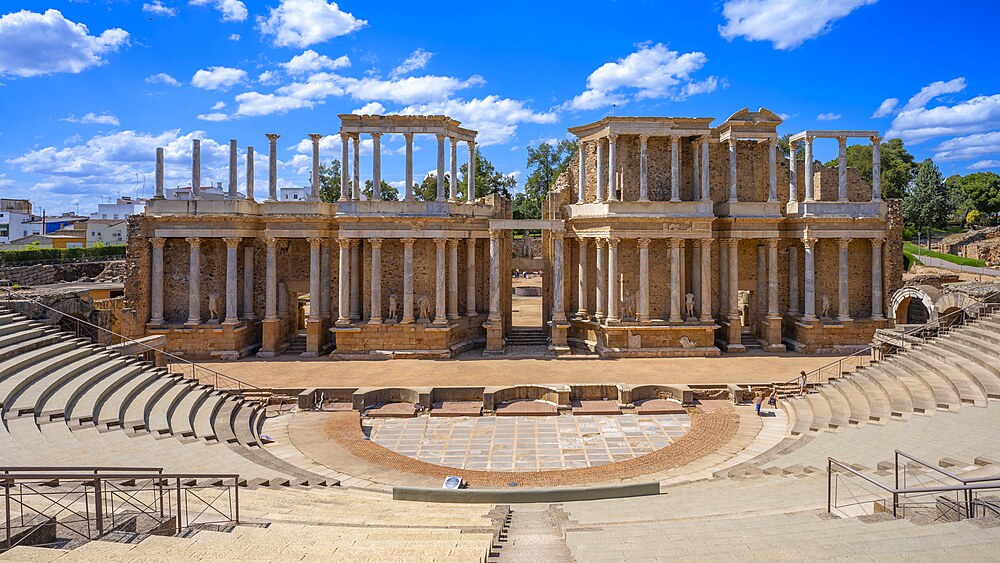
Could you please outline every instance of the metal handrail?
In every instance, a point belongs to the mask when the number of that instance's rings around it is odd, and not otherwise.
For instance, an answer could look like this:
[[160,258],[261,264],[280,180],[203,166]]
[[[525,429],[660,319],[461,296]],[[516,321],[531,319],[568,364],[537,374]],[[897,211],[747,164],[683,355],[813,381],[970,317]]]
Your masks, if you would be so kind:
[[6,466],[0,468],[0,472],[7,474],[33,473],[36,472],[46,473],[61,472],[91,472],[94,474],[112,472],[145,472],[163,474],[163,468],[159,467],[96,466]]
[[[989,302],[991,298],[1000,297],[1000,290],[979,299],[973,304],[947,314],[933,321],[903,330],[898,336],[901,347],[905,346],[905,340],[906,336],[931,329],[941,329],[942,320],[955,315],[963,314],[974,308],[993,305],[1000,307],[1000,303]],[[880,347],[872,345],[812,370],[806,373],[806,385],[810,384],[810,376],[816,375],[817,383],[823,383],[818,376],[825,370],[835,365],[838,365],[838,373],[842,373],[843,363],[850,358],[864,354],[877,355],[881,354]],[[801,382],[802,374],[784,383],[786,385],[797,384]],[[921,340],[926,341],[926,337]]]
[[213,387],[219,388],[220,379],[225,382],[234,384],[237,390],[247,389],[265,392],[266,390],[199,364],[161,349],[114,332],[49,306],[28,296],[20,294],[9,288],[0,286],[6,293],[10,303],[16,299],[26,301],[82,324],[119,339],[121,344],[137,345],[149,352],[161,354],[177,363],[185,364],[191,368],[191,379],[200,382],[201,378],[195,370],[202,370],[214,377]]

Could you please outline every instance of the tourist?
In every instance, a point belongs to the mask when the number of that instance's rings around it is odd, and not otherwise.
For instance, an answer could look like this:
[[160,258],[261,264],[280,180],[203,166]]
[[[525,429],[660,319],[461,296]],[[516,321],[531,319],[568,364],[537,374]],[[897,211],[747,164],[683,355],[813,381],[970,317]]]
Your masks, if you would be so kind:
[[770,395],[768,399],[768,406],[773,409],[776,409],[776,404],[778,391],[777,390],[777,386],[772,386],[772,390]]
[[754,403],[757,416],[760,416],[760,412],[763,401],[764,396],[763,392],[757,392],[755,395]]
[[806,373],[804,370],[800,372],[799,393],[800,396],[802,396],[806,393],[807,377]]

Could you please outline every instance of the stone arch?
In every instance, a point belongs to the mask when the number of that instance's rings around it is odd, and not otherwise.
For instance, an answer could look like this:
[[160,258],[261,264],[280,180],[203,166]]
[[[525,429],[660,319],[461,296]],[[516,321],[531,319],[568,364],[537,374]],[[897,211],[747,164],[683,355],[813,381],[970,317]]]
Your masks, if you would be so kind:
[[928,312],[928,322],[933,322],[937,320],[938,312],[936,302],[940,295],[940,290],[932,286],[926,285],[905,286],[896,291],[891,298],[888,310],[889,318],[893,320],[898,324],[905,324],[909,305],[913,299],[917,299]]

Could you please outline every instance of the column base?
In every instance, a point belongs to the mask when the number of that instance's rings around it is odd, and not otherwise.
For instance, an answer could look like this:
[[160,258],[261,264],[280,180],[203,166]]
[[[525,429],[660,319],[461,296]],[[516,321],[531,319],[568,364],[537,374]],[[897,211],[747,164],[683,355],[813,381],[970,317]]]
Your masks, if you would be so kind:
[[280,321],[277,319],[266,319],[261,322],[262,335],[261,333],[261,348],[256,357],[267,358],[276,356],[279,350],[280,342]]
[[341,328],[347,328],[353,325],[351,319],[340,318],[336,321],[335,326]]
[[505,344],[504,340],[502,320],[490,320],[482,325],[486,330],[486,343],[484,355],[503,355]]
[[566,320],[558,321],[553,320],[548,323],[551,328],[551,344],[549,348],[557,355],[568,355],[571,351],[568,342],[568,336],[570,325]]
[[769,316],[763,322],[765,327],[765,341],[764,350],[768,352],[785,352],[786,348],[782,341],[782,318],[779,316]]

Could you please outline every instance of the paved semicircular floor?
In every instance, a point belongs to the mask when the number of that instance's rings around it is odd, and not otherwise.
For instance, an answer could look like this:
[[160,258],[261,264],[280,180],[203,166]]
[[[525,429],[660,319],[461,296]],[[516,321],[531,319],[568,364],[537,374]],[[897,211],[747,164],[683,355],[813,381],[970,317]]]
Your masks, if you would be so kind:
[[434,418],[425,416],[406,419],[366,419],[364,429],[374,442],[398,453],[421,461],[458,469],[526,472],[591,467],[642,456],[667,446],[689,430],[691,422],[688,414],[652,415],[625,414],[612,416],[580,416],[566,415],[551,417],[478,417]]

